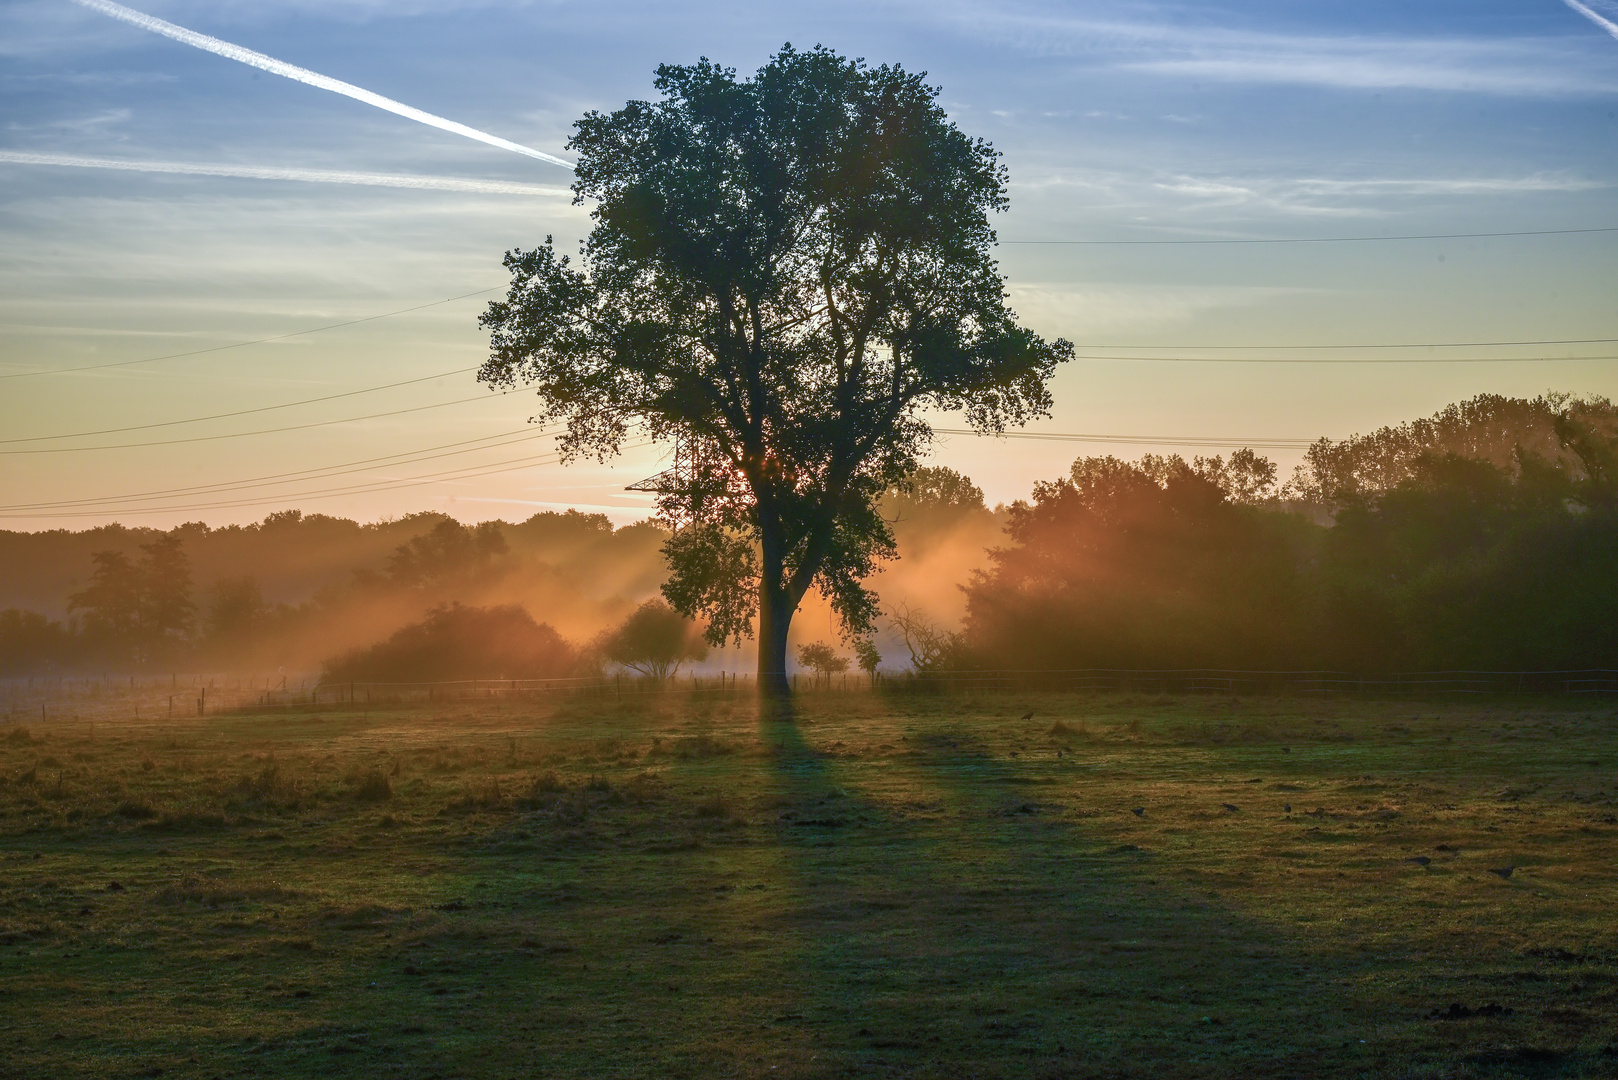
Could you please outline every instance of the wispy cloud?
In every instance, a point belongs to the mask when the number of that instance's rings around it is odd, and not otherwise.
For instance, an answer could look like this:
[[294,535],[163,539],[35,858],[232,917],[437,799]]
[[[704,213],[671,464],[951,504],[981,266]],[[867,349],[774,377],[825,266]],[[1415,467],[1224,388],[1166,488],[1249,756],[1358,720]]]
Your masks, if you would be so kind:
[[130,108],[113,108],[88,116],[65,119],[55,119],[31,125],[13,122],[6,125],[6,130],[14,132],[45,131],[102,135],[107,127],[126,123],[132,115]]
[[[1040,55],[1083,57],[1087,62],[1122,70],[1215,82],[1304,84],[1350,89],[1407,89],[1519,96],[1554,96],[1618,92],[1610,65],[1600,65],[1574,42],[1555,38],[1525,38],[1299,34],[1150,20],[1146,18],[1077,16],[1035,7],[989,12],[974,4],[944,8],[944,16],[977,36]],[[1611,6],[1613,0],[1564,0],[1608,29],[1615,25],[1587,5]]]
[[1400,200],[1582,192],[1610,187],[1605,183],[1566,176],[1533,175],[1525,177],[1389,178],[1342,179],[1313,177],[1233,178],[1225,177],[1179,176],[1155,180],[1151,186],[1162,193],[1190,198],[1206,205],[1242,207],[1311,216],[1368,216],[1393,210]]
[[1061,170],[1019,181],[1013,189],[1037,200],[1057,196],[1072,208],[1076,195],[1092,208],[1106,207],[1115,212],[1134,211],[1152,215],[1190,210],[1200,213],[1217,209],[1243,216],[1274,214],[1321,218],[1371,218],[1413,209],[1427,201],[1577,193],[1610,189],[1612,183],[1571,175],[1543,173],[1512,177],[1469,176],[1449,177],[1340,177]]
[[80,5],[169,38],[286,78],[352,98],[415,121],[481,142],[551,163],[571,170],[573,165],[562,158],[510,141],[469,126],[434,115],[353,85],[177,25],[107,0],[73,0]]
[[1071,335],[1080,340],[1106,334],[1125,334],[1143,330],[1167,330],[1187,324],[1206,313],[1256,307],[1312,291],[1305,289],[1263,286],[1204,286],[1200,287],[1054,282],[1017,282],[1009,287],[1010,300],[1022,321],[1046,333]]
[[[1589,4],[1576,0],[1563,0],[1567,5],[1593,22],[1616,39],[1618,39],[1618,17],[1618,4],[1608,0],[1590,0]],[[1607,12],[1604,15],[1593,8],[1600,8]]]
[[485,194],[571,198],[572,192],[566,187],[512,182],[401,174],[387,174],[332,170],[101,158],[61,154],[0,150],[0,163],[120,170],[140,172],[342,184]]

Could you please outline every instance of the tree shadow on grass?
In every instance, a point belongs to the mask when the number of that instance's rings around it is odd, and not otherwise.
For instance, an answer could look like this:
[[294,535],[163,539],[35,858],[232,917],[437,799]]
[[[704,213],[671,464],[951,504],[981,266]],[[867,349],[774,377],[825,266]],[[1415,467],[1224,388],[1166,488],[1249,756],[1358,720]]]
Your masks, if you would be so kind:
[[[812,1028],[823,1061],[796,1065],[797,1075],[1197,1077],[1576,1075],[1574,1060],[1556,1054],[1471,1062],[1455,1054],[1466,1033],[1432,1039],[1433,1024],[1412,1014],[1392,1015],[1360,991],[1387,967],[1373,957],[1349,956],[1233,910],[1188,883],[1175,882],[1160,856],[1107,837],[1102,828],[1061,817],[1063,797],[1034,764],[995,757],[967,730],[942,724],[916,736],[900,767],[875,768],[857,758],[824,757],[811,775],[798,766],[812,751],[781,759],[775,782],[805,808],[779,831],[798,894],[771,921],[799,976],[794,1022]],[[1510,1039],[1504,1028],[1482,1034]]]

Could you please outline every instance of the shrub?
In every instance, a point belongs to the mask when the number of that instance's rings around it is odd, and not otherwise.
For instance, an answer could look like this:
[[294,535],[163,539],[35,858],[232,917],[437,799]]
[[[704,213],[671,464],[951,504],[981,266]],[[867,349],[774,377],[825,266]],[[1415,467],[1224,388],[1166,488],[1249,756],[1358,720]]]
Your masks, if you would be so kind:
[[577,661],[575,649],[547,624],[537,623],[522,606],[470,607],[455,604],[434,608],[422,622],[401,629],[386,640],[365,649],[355,650],[327,661],[322,682],[416,682],[464,679],[516,678],[551,678],[571,673]]
[[393,793],[388,775],[381,768],[374,767],[351,775],[351,782],[354,788],[354,797],[365,802],[384,802],[390,799]]
[[604,636],[600,649],[607,659],[650,677],[662,680],[671,677],[687,661],[699,661],[707,657],[708,647],[697,626],[661,600],[653,599],[642,604],[615,630]]

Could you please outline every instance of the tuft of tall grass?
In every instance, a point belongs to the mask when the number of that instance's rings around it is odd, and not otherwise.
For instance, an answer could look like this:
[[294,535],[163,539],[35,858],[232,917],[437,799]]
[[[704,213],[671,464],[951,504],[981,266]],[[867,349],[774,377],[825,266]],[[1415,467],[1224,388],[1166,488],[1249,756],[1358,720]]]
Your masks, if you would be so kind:
[[281,763],[271,756],[257,772],[240,776],[229,793],[233,801],[261,808],[282,811],[291,811],[301,808],[305,799],[304,792],[294,777],[282,769]]
[[392,798],[393,790],[388,774],[382,768],[374,766],[370,767],[354,766],[347,774],[345,779],[355,799],[362,802],[385,802]]

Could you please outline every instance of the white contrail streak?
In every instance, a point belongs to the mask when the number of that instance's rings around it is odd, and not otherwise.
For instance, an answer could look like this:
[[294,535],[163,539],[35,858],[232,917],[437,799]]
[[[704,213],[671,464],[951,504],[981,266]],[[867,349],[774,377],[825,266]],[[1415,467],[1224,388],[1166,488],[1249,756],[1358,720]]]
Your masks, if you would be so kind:
[[0,150],[0,163],[108,169],[141,172],[316,182],[503,195],[572,197],[569,188],[514,182],[474,180],[433,176],[365,173],[361,172],[198,163],[130,160]]
[[258,52],[199,33],[107,0],[73,0],[81,5],[153,32],[236,61],[300,82],[347,96],[415,121],[572,170],[575,165],[563,159],[406,105],[345,82],[281,61]]
[[[1579,0],[1563,0],[1569,7],[1581,14],[1605,30],[1616,39],[1618,39],[1618,23],[1602,15]],[[1607,3],[1601,6],[1608,7]]]

